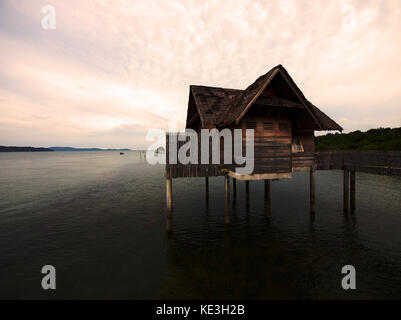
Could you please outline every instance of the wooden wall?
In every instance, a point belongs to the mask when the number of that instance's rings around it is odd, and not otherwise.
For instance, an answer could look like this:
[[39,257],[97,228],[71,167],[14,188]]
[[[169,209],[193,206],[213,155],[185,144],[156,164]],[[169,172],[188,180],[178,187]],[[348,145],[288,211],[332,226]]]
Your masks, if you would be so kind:
[[293,131],[293,140],[298,139],[301,141],[304,151],[305,152],[297,152],[292,154],[292,171],[307,171],[313,166],[316,170],[316,164],[314,154],[314,132],[310,130],[311,131]]
[[[254,174],[275,173],[289,173],[293,171],[308,171],[312,166],[316,168],[314,153],[314,135],[313,131],[299,131],[295,129],[293,124],[294,120],[287,114],[280,114],[279,109],[272,112],[264,112],[263,109],[253,108],[241,121],[235,128],[241,128],[243,138],[242,143],[243,155],[246,155],[246,129],[254,129]],[[166,176],[177,177],[197,177],[216,176],[221,175],[221,170],[235,170],[235,165],[217,165],[187,164],[189,165],[175,164],[175,165],[167,163],[166,168]],[[301,139],[304,151],[295,153],[292,152],[292,144],[294,138]],[[224,156],[224,145],[221,140],[220,150],[221,150],[220,158],[222,163]],[[178,148],[183,145],[187,141],[178,142]],[[201,155],[199,152],[198,157],[198,163],[200,163]],[[199,151],[200,149],[200,138],[198,138]],[[229,127],[230,131],[235,127]],[[212,163],[210,156],[209,163]]]
[[271,173],[280,173],[291,172],[291,168],[292,164],[291,160],[292,130],[291,120],[287,118],[267,116],[268,115],[263,116],[251,113],[242,119],[241,123],[241,127],[243,131],[243,154],[245,154],[246,133],[246,129],[254,129],[254,174]]

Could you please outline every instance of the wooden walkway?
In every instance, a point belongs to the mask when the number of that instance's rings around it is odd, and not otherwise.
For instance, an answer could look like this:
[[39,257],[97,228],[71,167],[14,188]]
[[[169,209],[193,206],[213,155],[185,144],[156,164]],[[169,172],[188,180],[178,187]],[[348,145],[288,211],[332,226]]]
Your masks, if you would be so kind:
[[[343,170],[343,208],[344,212],[354,212],[356,207],[356,172],[361,172],[385,175],[401,176],[401,151],[329,151],[325,152],[315,152],[313,164],[309,169],[309,210],[312,217],[315,213],[315,185],[314,170]],[[227,167],[223,165],[180,165],[167,163],[165,171],[166,181],[166,196],[168,212],[166,218],[166,228],[168,232],[172,231],[172,213],[173,209],[172,186],[172,182],[173,178],[186,177],[205,177],[205,196],[208,201],[209,195],[209,176],[224,176],[225,202],[225,223],[230,224],[230,174],[228,173],[232,166]],[[270,180],[265,180],[264,204],[266,217],[270,217],[271,206],[270,197]],[[249,206],[249,179],[245,181],[245,192],[246,206]],[[233,192],[232,196],[235,200],[237,194],[236,189],[236,182],[237,178],[233,177]]]

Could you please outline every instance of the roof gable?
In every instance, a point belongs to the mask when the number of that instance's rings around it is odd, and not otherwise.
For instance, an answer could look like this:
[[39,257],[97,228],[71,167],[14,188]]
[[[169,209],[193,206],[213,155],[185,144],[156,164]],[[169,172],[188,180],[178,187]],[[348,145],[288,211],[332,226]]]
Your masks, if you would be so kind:
[[279,71],[277,67],[275,67],[268,72],[264,75],[260,77],[252,84],[248,88],[244,90],[240,98],[239,96],[237,103],[233,107],[231,111],[233,116],[231,119],[222,119],[222,122],[235,120],[236,123],[238,123],[249,109],[252,105],[266,88]]

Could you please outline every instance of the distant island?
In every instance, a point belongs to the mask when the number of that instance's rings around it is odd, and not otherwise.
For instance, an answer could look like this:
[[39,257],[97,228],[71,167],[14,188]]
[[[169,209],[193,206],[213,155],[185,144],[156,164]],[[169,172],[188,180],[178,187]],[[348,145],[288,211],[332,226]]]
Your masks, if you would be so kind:
[[85,148],[63,147],[52,147],[48,148],[42,147],[37,147],[25,146],[21,147],[17,146],[0,146],[0,152],[43,152],[64,151],[130,151],[132,150],[127,148],[121,149],[111,149],[91,148]]
[[338,133],[333,134],[329,132],[327,135],[315,137],[315,150],[318,151],[341,150],[394,150],[392,151],[401,150],[401,128],[379,128],[377,129],[371,129],[365,132],[357,131],[342,134]]
[[[323,136],[319,136],[315,137],[315,151],[322,151],[347,150],[392,150],[394,151],[401,150],[401,127],[399,128],[383,128],[371,129],[365,132],[359,130],[348,133],[329,133]],[[15,146],[0,146],[0,152],[35,152],[68,151],[133,151],[127,148],[119,149],[86,148],[62,147],[56,146],[47,148],[43,147],[37,147],[25,146],[21,147]],[[159,152],[165,151],[160,148]]]
[[130,151],[132,150],[127,148],[119,149],[111,149],[93,148],[83,148],[65,147],[50,147],[51,150],[56,151]]
[[0,146],[0,152],[52,152],[53,150],[49,148],[39,147],[33,147],[27,146],[23,147],[13,146]]

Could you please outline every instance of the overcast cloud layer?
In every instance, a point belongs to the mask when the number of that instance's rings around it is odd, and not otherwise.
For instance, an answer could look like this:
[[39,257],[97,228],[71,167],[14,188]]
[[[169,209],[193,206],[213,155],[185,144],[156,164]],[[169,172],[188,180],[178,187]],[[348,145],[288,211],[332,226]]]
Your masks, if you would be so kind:
[[[173,1],[134,0],[130,1],[55,1],[2,1],[0,6],[0,145],[23,145],[46,146],[58,145],[143,148],[148,144],[144,138],[149,128],[168,129],[169,121],[175,121],[179,129],[183,129],[185,123],[189,84],[197,84],[244,89],[259,76],[278,64],[283,64],[309,100],[339,123],[347,131],[377,127],[401,127],[401,4],[399,0],[323,1]],[[48,3],[56,8],[56,30],[44,30],[41,25],[41,9]]]

